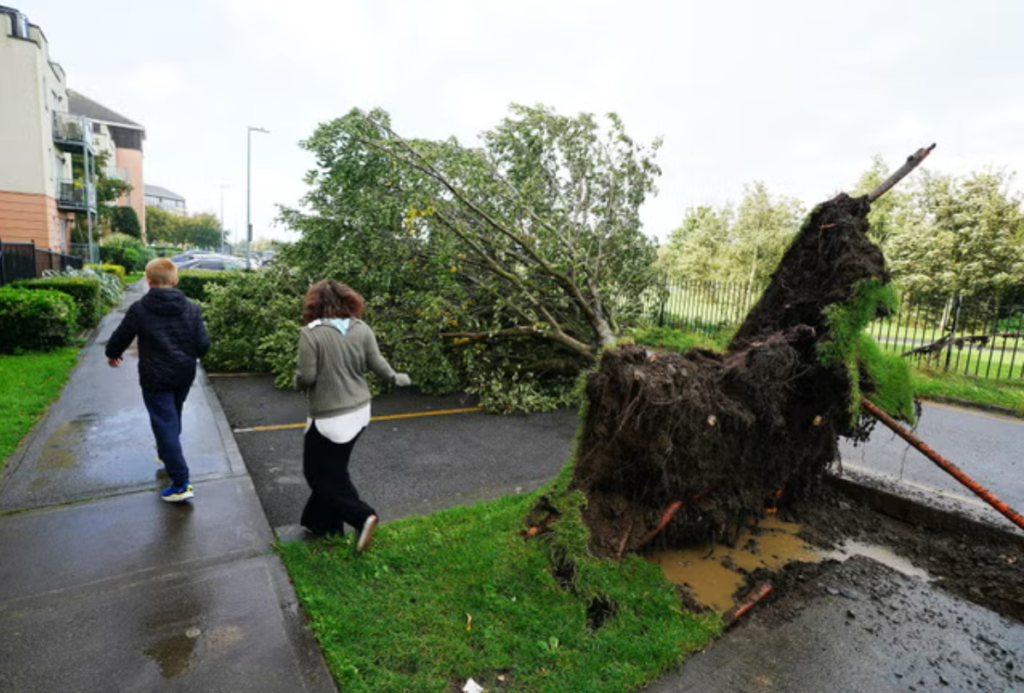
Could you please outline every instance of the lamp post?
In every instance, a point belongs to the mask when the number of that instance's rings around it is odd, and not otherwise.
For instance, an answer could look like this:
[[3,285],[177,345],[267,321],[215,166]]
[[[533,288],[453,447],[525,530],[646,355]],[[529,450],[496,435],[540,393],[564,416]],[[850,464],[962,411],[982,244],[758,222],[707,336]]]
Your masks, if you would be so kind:
[[247,214],[246,218],[247,234],[246,261],[246,270],[250,269],[251,259],[252,231],[251,214],[251,132],[269,133],[269,131],[263,128],[248,126],[247,131]]

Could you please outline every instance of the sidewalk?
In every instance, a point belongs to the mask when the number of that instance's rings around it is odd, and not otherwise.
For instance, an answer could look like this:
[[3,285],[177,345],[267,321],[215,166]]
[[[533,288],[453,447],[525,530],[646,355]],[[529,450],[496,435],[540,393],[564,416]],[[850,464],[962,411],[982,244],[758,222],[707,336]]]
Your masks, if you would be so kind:
[[119,370],[109,369],[102,351],[129,304],[142,296],[141,283],[130,288],[124,304],[102,321],[61,396],[4,469],[0,489],[0,691],[138,691],[142,690],[267,691],[334,691],[334,687],[279,558],[271,550],[272,535],[229,428],[205,374],[200,374],[186,404],[183,442],[198,496],[191,505],[173,506],[160,501],[155,449],[137,381],[137,354],[132,346]]

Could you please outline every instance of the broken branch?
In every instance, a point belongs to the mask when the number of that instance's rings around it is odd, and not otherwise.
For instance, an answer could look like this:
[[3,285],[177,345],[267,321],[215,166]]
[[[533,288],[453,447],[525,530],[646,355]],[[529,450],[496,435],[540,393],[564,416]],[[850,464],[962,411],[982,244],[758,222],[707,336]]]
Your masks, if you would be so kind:
[[907,159],[903,166],[891,175],[868,195],[868,201],[873,202],[879,198],[897,184],[917,167],[931,152],[936,146],[935,142],[931,146],[919,149]]

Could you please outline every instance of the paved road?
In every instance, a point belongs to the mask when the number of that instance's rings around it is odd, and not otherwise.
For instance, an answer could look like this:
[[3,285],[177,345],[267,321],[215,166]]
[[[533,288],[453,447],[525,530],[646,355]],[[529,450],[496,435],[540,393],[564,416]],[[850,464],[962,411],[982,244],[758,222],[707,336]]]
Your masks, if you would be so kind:
[[[1024,419],[1001,416],[978,411],[938,404],[925,404],[916,435],[1019,512],[1024,511]],[[1004,524],[1005,519],[974,496],[964,487],[886,428],[879,423],[867,444],[855,446],[845,441],[841,445],[844,466],[854,471],[865,472],[932,496],[938,494],[983,510],[984,516]]]
[[[531,416],[500,417],[477,413],[374,422],[357,446],[353,461],[353,477],[372,503],[392,518],[522,489],[531,490],[554,475],[568,459],[577,422],[576,412],[565,411]],[[917,432],[920,437],[1013,507],[1024,512],[1024,420],[944,405],[925,403]],[[932,498],[940,497],[964,505],[998,523],[1006,520],[879,423],[868,443],[857,446],[842,441],[843,469],[869,474]],[[293,525],[308,494],[301,470],[302,428],[237,432],[236,438],[249,467],[272,526]],[[268,376],[211,378],[234,429],[296,424],[305,420],[305,402],[301,394],[273,389]],[[374,400],[374,416],[460,409],[476,405],[466,397],[434,398],[398,390]]]
[[[353,479],[362,496],[377,509],[385,521],[456,505],[467,504],[520,491],[532,491],[557,474],[569,458],[578,415],[571,410],[524,416],[495,416],[474,412],[373,421],[354,449],[351,465]],[[296,524],[309,493],[301,471],[303,427],[263,430],[259,428],[304,423],[306,414],[305,396],[297,392],[274,390],[268,376],[215,377],[211,380],[228,416],[272,527],[281,528]],[[475,402],[464,397],[427,397],[405,389],[376,398],[373,403],[373,417],[457,410],[475,407]]]
[[173,507],[159,500],[156,455],[137,380],[137,355],[128,351],[121,369],[109,369],[103,348],[129,302],[142,294],[131,291],[124,306],[102,320],[97,338],[85,347],[64,391],[0,476],[0,511],[0,538],[0,691],[331,691],[335,689],[279,558],[271,550],[272,535],[217,399],[203,375],[195,382],[185,407],[184,449],[193,468],[197,497],[194,503]]

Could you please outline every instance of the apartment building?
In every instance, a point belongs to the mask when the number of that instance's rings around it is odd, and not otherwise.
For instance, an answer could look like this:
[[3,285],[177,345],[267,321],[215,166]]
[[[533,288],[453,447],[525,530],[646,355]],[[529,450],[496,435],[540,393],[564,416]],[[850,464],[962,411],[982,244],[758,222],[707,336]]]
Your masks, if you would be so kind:
[[145,188],[143,170],[143,144],[146,132],[143,126],[112,109],[76,91],[68,89],[68,112],[73,115],[86,118],[91,124],[97,145],[97,151],[108,153],[105,173],[109,176],[120,178],[132,186],[132,190],[115,202],[119,206],[131,206],[137,213],[142,230],[145,235]]
[[0,170],[0,238],[9,242],[34,242],[37,247],[58,251],[66,251],[70,241],[70,230],[76,216],[83,216],[91,229],[95,226],[96,200],[94,181],[95,152],[91,126],[84,118],[69,114],[65,71],[50,57],[47,39],[39,27],[30,23],[25,15],[12,8],[0,6]]
[[63,67],[51,59],[49,45],[43,31],[18,10],[0,5],[0,239],[9,242],[34,242],[38,248],[67,252],[76,218],[84,222],[91,238],[96,239],[97,200],[95,187],[97,155],[107,154],[104,174],[125,180],[134,188],[115,203],[120,206],[133,206],[145,234],[143,159],[144,126],[69,88]]
[[173,214],[180,215],[187,214],[185,198],[180,195],[160,186],[146,184],[144,190],[145,206],[150,206],[157,207]]

